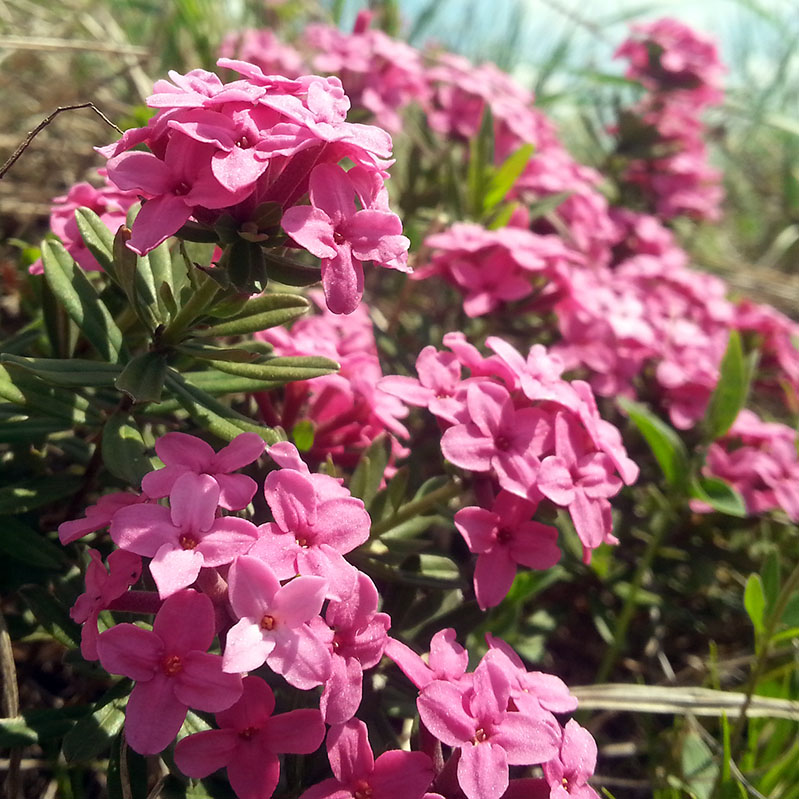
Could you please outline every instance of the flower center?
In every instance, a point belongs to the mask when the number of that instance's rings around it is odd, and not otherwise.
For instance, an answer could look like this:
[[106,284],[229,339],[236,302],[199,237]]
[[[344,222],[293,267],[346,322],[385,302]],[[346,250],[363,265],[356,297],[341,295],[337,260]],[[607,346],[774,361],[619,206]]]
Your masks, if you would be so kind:
[[488,739],[488,735],[483,728],[479,728],[475,731],[475,735],[473,741],[474,745],[484,742]]
[[247,740],[251,739],[258,730],[254,727],[250,727],[240,730],[238,734],[241,739]]
[[236,146],[242,149],[246,149],[252,146],[249,140],[245,134],[235,142],[235,146]]
[[183,550],[193,550],[198,545],[198,541],[192,536],[187,534],[184,534],[179,537],[178,541]]
[[502,527],[497,530],[496,538],[499,543],[505,544],[511,541],[513,536],[511,530],[505,527]]
[[370,799],[373,795],[373,791],[370,785],[364,780],[360,780],[354,787],[353,795],[354,799]]
[[343,234],[338,231],[335,231],[333,235],[334,241],[337,244],[341,245],[345,240],[345,238]]
[[501,434],[495,438],[494,442],[496,449],[503,451],[508,450],[510,446],[510,442],[509,438],[505,435]]
[[164,674],[168,677],[173,677],[182,671],[183,667],[182,661],[180,655],[171,655],[164,658],[162,662],[162,667]]
[[187,182],[182,181],[173,188],[173,194],[177,196],[184,196],[190,192],[191,188]]
[[265,614],[260,622],[260,628],[264,630],[271,631],[275,628],[276,624],[276,619],[271,615]]
[[295,539],[297,544],[302,548],[307,548],[310,546],[310,542],[308,538],[304,536],[300,536]]

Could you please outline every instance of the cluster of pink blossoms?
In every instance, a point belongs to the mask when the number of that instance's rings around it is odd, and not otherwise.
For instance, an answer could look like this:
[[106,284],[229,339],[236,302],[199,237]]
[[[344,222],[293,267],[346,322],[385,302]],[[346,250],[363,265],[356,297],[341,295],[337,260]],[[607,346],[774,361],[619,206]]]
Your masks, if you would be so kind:
[[[563,380],[563,362],[540,345],[533,345],[526,359],[510,344],[494,336],[485,341],[494,354],[485,357],[459,333],[448,333],[443,340],[450,351],[437,351],[432,345],[423,349],[416,362],[418,378],[391,376],[380,381],[380,387],[434,413],[444,430],[441,442],[442,454],[453,464],[476,475],[475,491],[481,506],[462,509],[455,516],[456,525],[472,551],[478,554],[475,576],[475,592],[482,608],[498,604],[511,586],[517,563],[538,569],[551,567],[560,557],[554,528],[530,521],[543,498],[568,509],[586,556],[603,542],[615,543],[609,498],[618,493],[623,481],[630,484],[638,478],[638,468],[626,453],[618,429],[599,416],[591,388],[586,382]],[[462,374],[464,367],[471,373],[466,379]]]
[[463,307],[467,316],[476,317],[490,313],[505,303],[530,297],[537,310],[554,301],[568,277],[570,264],[582,262],[582,257],[555,235],[541,235],[531,232],[527,226],[527,216],[521,208],[513,224],[497,230],[489,230],[473,223],[459,222],[442,232],[427,237],[424,243],[433,253],[429,263],[414,272],[413,278],[419,280],[438,275],[456,286],[464,296]]
[[646,156],[633,156],[624,179],[636,187],[659,216],[667,220],[679,215],[712,220],[719,218],[722,195],[720,172],[708,164],[703,125],[698,116],[707,107],[722,101],[721,80],[723,70],[715,45],[680,22],[666,18],[652,23],[633,26],[633,35],[616,51],[616,57],[630,60],[626,76],[641,83],[649,92],[630,112],[636,123],[628,122],[632,130],[619,129],[622,140],[629,137],[636,151],[642,148],[634,143],[637,137],[648,141],[653,133],[655,138]]
[[[115,232],[126,220],[126,215],[131,206],[138,201],[137,194],[133,191],[123,191],[108,180],[106,171],[101,169],[99,173],[104,180],[104,185],[96,187],[87,182],[78,183],[72,186],[66,195],[54,197],[50,217],[50,228],[59,238],[75,261],[86,271],[99,271],[101,267],[86,246],[79,232],[75,218],[75,210],[82,207],[91,209],[110,230]],[[42,263],[39,258],[30,268],[32,274],[40,274],[44,271]]]
[[[346,122],[349,102],[338,79],[304,75],[294,80],[264,74],[256,65],[222,58],[218,65],[237,71],[244,78],[225,84],[213,73],[196,69],[185,75],[170,73],[172,81],[158,80],[146,103],[159,111],[144,128],[128,130],[119,141],[100,150],[108,159],[108,179],[121,189],[139,194],[145,202],[133,225],[129,248],[143,255],[191,221],[211,227],[223,216],[232,219],[245,240],[258,242],[265,234],[258,229],[258,209],[266,203],[281,208],[281,228],[293,243],[321,259],[321,278],[328,306],[336,313],[352,313],[363,293],[363,261],[407,272],[408,239],[401,234],[401,220],[389,210],[385,185],[392,147],[390,135],[376,127]],[[338,163],[345,158],[355,165],[347,172]],[[150,152],[131,149],[145,143]]]
[[[318,314],[297,320],[289,330],[280,326],[255,335],[272,345],[276,356],[326,356],[340,364],[339,372],[308,380],[289,383],[278,391],[257,393],[255,398],[265,423],[291,432],[297,424],[311,424],[313,440],[303,455],[312,463],[321,463],[330,455],[335,463],[345,468],[353,468],[362,452],[382,433],[390,433],[393,456],[400,457],[407,453],[397,439],[407,439],[409,434],[400,420],[407,415],[407,409],[399,399],[382,391],[377,384],[383,376],[368,310],[363,304],[345,319],[321,308]],[[318,304],[321,298],[315,294]]]
[[[596,796],[584,782],[593,770],[597,749],[589,735],[572,722],[564,729],[552,714],[573,711],[577,703],[557,677],[527,671],[508,645],[491,639],[491,649],[473,674],[465,674],[468,656],[447,630],[435,638],[429,666],[403,644],[388,637],[391,620],[380,608],[376,585],[344,557],[369,538],[370,518],[363,505],[334,477],[310,472],[291,443],[275,444],[268,451],[277,468],[267,474],[262,490],[272,519],[258,525],[243,514],[259,487],[254,479],[238,472],[261,457],[266,445],[256,434],[244,433],[217,453],[201,439],[171,432],[157,440],[156,451],[165,466],[144,476],[141,493],[109,494],[87,510],[85,519],[63,523],[58,531],[64,544],[106,527],[116,547],[105,565],[93,549],[85,589],[73,608],[72,617],[83,624],[82,654],[135,683],[126,708],[125,734],[130,747],[142,754],[157,754],[174,742],[190,708],[216,714],[217,728],[186,736],[175,745],[175,764],[188,776],[200,779],[224,767],[239,799],[269,799],[279,782],[281,753],[308,754],[318,749],[325,737],[333,777],[305,791],[304,799],[334,799],[346,795],[389,799],[399,783],[409,799],[501,799],[509,785],[508,765],[543,765],[545,777],[534,781],[540,796]],[[432,751],[386,752],[374,760],[365,725],[354,717],[361,702],[364,671],[375,668],[386,650],[420,690],[419,712],[426,729],[454,751],[445,764]],[[275,715],[275,695],[263,680],[247,673],[266,667],[299,691],[321,688],[318,707]],[[155,614],[151,630],[127,622],[98,632],[98,614],[105,609]],[[144,559],[158,593],[130,589],[141,577]],[[218,637],[222,654],[208,652]]]
[[[743,409],[726,435],[708,447],[705,473],[722,479],[734,487],[743,499],[749,514],[758,514],[781,508],[793,523],[799,522],[799,438],[795,430],[783,424],[763,421],[752,411]],[[692,501],[692,509],[699,511],[709,510],[702,502]]]

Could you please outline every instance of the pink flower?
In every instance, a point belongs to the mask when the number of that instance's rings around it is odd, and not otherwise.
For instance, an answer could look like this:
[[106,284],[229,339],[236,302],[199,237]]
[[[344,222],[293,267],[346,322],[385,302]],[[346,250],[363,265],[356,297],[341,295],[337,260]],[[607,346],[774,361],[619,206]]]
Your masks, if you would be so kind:
[[545,413],[530,407],[516,410],[508,390],[495,383],[482,382],[470,385],[467,392],[468,422],[454,426],[445,431],[441,441],[441,448],[445,457],[459,467],[478,472],[494,472],[503,488],[521,497],[536,496],[535,481],[540,465],[538,459],[531,451],[531,444],[549,434],[549,424]]
[[96,504],[87,507],[83,519],[72,520],[61,523],[58,528],[60,544],[66,545],[86,535],[110,524],[116,512],[123,508],[148,501],[148,495],[138,495],[127,492],[114,492],[100,497]]
[[332,727],[328,735],[327,746],[329,759],[334,776],[305,791],[299,799],[387,799],[422,799],[434,776],[433,764],[428,756],[421,752],[411,752],[396,750],[385,752],[375,760],[369,743],[367,726],[357,718],[344,724]]
[[460,750],[457,772],[459,784],[468,799],[499,799],[509,785],[508,766],[513,765],[531,765],[546,762],[556,754],[559,740],[559,726],[552,715],[544,711],[535,712],[529,707],[522,713],[508,710],[511,690],[503,656],[488,651],[473,674],[473,685],[470,690],[443,680],[435,680],[422,689],[417,703],[421,720],[430,732],[442,742]]
[[137,582],[141,574],[142,565],[141,560],[137,555],[121,550],[115,550],[108,557],[108,570],[104,567],[100,554],[97,550],[89,549],[90,560],[85,576],[86,591],[78,597],[70,611],[70,616],[75,622],[83,624],[81,640],[81,653],[86,660],[97,660],[98,618],[101,611],[107,608],[112,601],[126,592],[130,586]]
[[[469,658],[468,653],[456,640],[455,629],[447,628],[436,633],[431,639],[429,656],[426,663],[416,652],[396,639],[389,637],[385,650],[386,656],[393,660],[413,684],[421,690],[434,680],[444,680],[450,682],[459,682],[466,674]],[[464,681],[469,684],[470,677]]]
[[222,668],[227,672],[242,672],[254,670],[265,662],[295,687],[305,690],[321,684],[330,677],[331,661],[329,645],[333,635],[318,615],[325,597],[326,581],[319,577],[299,576],[282,586],[269,566],[255,558],[246,556],[236,559],[229,572],[229,595],[233,612],[239,620],[227,634]]
[[581,426],[566,412],[560,412],[555,419],[556,454],[542,460],[538,487],[541,492],[557,504],[568,507],[577,532],[584,546],[584,557],[590,560],[590,551],[604,542],[617,543],[611,532],[612,527],[611,508],[607,498],[614,495],[621,489],[621,481],[614,473],[613,463],[607,454],[590,450],[586,442],[587,436]]
[[278,783],[280,772],[279,753],[308,754],[314,752],[324,740],[325,728],[319,711],[314,709],[300,709],[273,716],[275,700],[272,690],[262,679],[249,676],[244,678],[241,698],[230,708],[215,715],[219,730],[208,730],[193,734],[179,741],[175,749],[175,762],[183,773],[195,779],[204,778],[218,769],[225,767],[232,788],[240,799],[267,799],[271,797]]
[[177,479],[184,474],[209,475],[219,486],[219,505],[228,510],[238,510],[248,506],[257,488],[255,481],[247,476],[232,473],[257,460],[265,450],[265,442],[256,433],[242,433],[218,452],[214,452],[211,446],[201,439],[182,433],[176,432],[162,435],[155,444],[156,452],[165,465],[162,469],[156,470],[145,475],[142,481],[143,491],[152,498],[161,498],[170,494]]
[[320,700],[320,706],[327,724],[342,724],[352,718],[360,705],[362,694],[363,670],[375,667],[382,657],[388,638],[387,634],[391,621],[387,614],[377,612],[378,602],[378,592],[373,582],[364,574],[359,572],[356,590],[343,601],[330,601],[324,618],[333,632],[332,649],[332,668]]
[[275,520],[260,527],[261,536],[249,553],[270,564],[279,579],[287,579],[297,574],[322,576],[328,581],[328,597],[342,601],[354,590],[358,572],[342,556],[366,541],[369,535],[370,519],[362,501],[347,494],[343,495],[336,485],[336,494],[331,496],[328,476],[307,474],[289,468],[270,472],[265,481],[264,493]]
[[191,585],[197,577],[201,568],[225,565],[250,548],[258,537],[258,530],[250,521],[235,517],[216,517],[220,492],[217,482],[210,476],[184,472],[177,479],[172,487],[169,509],[157,504],[139,505],[124,508],[115,514],[110,527],[111,537],[120,548],[152,559],[149,568],[162,598]]
[[559,561],[561,553],[557,545],[557,530],[553,527],[529,520],[538,505],[503,490],[497,497],[491,510],[479,507],[469,507],[459,510],[454,517],[455,526],[467,542],[470,550],[478,554],[474,577],[475,592],[478,603],[483,610],[498,605],[506,595],[512,584],[518,564],[537,569],[547,569]]
[[401,235],[401,222],[396,215],[388,211],[368,208],[357,210],[354,199],[358,193],[351,177],[339,166],[332,164],[320,164],[311,173],[309,191],[311,206],[297,206],[286,211],[281,223],[287,234],[300,245],[321,259],[322,281],[328,306],[333,313],[350,313],[355,310],[363,293],[363,278],[362,261],[373,260],[380,264],[408,271],[402,259],[409,246],[409,240]]
[[596,765],[597,747],[592,735],[574,720],[570,720],[564,728],[558,756],[543,764],[544,775],[551,789],[550,799],[598,799],[598,795],[586,782],[593,775]]
[[144,755],[155,754],[165,749],[176,736],[190,707],[205,711],[216,712],[229,708],[241,695],[242,686],[239,674],[227,674],[222,671],[220,656],[206,653],[215,635],[214,609],[210,598],[191,590],[186,590],[171,596],[165,601],[155,618],[152,632],[131,624],[121,624],[99,635],[97,649],[102,666],[110,673],[125,675],[136,682],[126,707],[125,735],[128,743],[134,751]]

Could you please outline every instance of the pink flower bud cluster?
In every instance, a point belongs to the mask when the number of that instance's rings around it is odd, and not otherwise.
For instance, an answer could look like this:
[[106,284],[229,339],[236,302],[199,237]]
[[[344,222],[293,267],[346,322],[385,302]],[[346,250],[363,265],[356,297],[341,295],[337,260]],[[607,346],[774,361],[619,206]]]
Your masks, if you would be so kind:
[[[290,329],[274,327],[255,336],[273,346],[276,356],[324,356],[341,364],[338,372],[309,380],[290,383],[278,391],[256,394],[255,398],[265,423],[292,431],[297,424],[311,424],[313,432],[313,443],[303,454],[311,463],[322,463],[329,455],[335,463],[345,468],[354,468],[362,452],[381,434],[390,433],[393,456],[399,457],[406,453],[397,439],[408,439],[408,432],[400,420],[407,415],[407,409],[400,399],[381,390],[377,384],[383,376],[368,310],[363,304],[345,319],[320,307],[320,313],[297,320]],[[318,294],[313,296],[321,306],[321,298]]]
[[[344,557],[369,539],[370,518],[364,507],[336,478],[310,471],[289,442],[271,446],[268,453],[277,467],[266,476],[262,491],[272,519],[257,525],[246,509],[259,487],[254,479],[238,472],[261,457],[266,446],[256,434],[244,433],[217,453],[201,439],[171,432],[157,440],[156,451],[165,466],[144,476],[141,494],[109,495],[87,511],[85,522],[66,522],[58,532],[65,543],[106,526],[117,549],[108,556],[108,572],[94,549],[86,576],[86,592],[76,601],[71,617],[84,625],[82,653],[113,674],[125,675],[135,683],[126,706],[125,735],[131,748],[143,755],[157,754],[173,743],[190,709],[214,713],[217,727],[183,737],[174,748],[174,762],[185,775],[200,779],[223,767],[239,799],[269,799],[279,783],[281,753],[311,754],[326,737],[332,777],[304,791],[304,799],[349,796],[391,799],[402,784],[402,795],[416,799],[445,799],[461,789],[469,799],[498,799],[508,785],[507,765],[544,764],[543,786],[583,785],[593,768],[567,775],[575,735],[595,759],[595,745],[572,725],[563,729],[552,714],[572,711],[577,704],[557,677],[527,671],[508,645],[496,641],[473,675],[465,673],[468,657],[447,630],[437,638],[461,666],[453,679],[428,667],[405,646],[388,638],[391,619],[379,610],[380,598],[374,582]],[[365,724],[354,717],[361,703],[364,672],[376,667],[390,644],[390,655],[422,690],[418,706],[424,725],[454,750],[447,764],[425,752],[389,751],[374,759]],[[276,714],[273,688],[251,673],[263,667],[303,692],[321,687],[318,706]],[[98,632],[98,614],[106,609],[154,615],[152,629],[126,622]],[[145,567],[158,593],[133,589]],[[479,762],[491,769],[491,783],[474,783]],[[458,706],[443,707],[438,694],[458,691]],[[476,735],[484,748],[472,756],[468,750]],[[423,687],[414,675],[430,673]],[[464,725],[475,725],[467,736]]]
[[[398,640],[390,638],[385,652],[419,690],[417,704],[423,729],[429,740],[429,751],[440,758],[441,744],[451,749],[452,755],[434,782],[435,796],[472,799],[496,799],[514,797],[578,797],[594,799],[598,796],[586,782],[593,773],[596,761],[596,745],[590,734],[572,720],[563,728],[554,715],[573,711],[578,704],[564,683],[554,676],[527,670],[518,656],[505,642],[488,635],[489,648],[473,672],[467,672],[469,653],[455,641],[455,630],[445,629],[433,635],[427,662]],[[510,779],[508,767],[542,765],[544,778]]]
[[414,272],[413,278],[420,280],[433,275],[439,275],[457,287],[464,296],[463,305],[465,313],[472,318],[493,312],[503,303],[521,300],[533,296],[537,310],[554,302],[568,278],[570,264],[583,262],[583,258],[555,235],[541,235],[531,232],[526,226],[526,215],[522,212],[524,226],[510,226],[496,230],[489,230],[473,223],[459,222],[442,232],[426,237],[424,245],[433,251],[429,264]]
[[[418,378],[393,376],[382,379],[380,388],[403,398],[409,403],[429,408],[445,429],[440,444],[444,457],[462,469],[475,473],[486,484],[480,506],[460,511],[455,523],[472,550],[478,554],[474,588],[482,607],[498,604],[510,588],[517,563],[544,569],[558,560],[553,529],[529,521],[543,498],[568,509],[587,558],[602,542],[613,543],[610,498],[619,492],[623,481],[629,484],[637,480],[638,468],[627,456],[618,430],[599,416],[591,388],[583,381],[568,382],[562,378],[563,362],[540,345],[533,345],[526,359],[508,343],[494,336],[485,341],[494,354],[486,358],[459,333],[449,333],[443,338],[449,352],[426,346],[417,359]],[[464,367],[470,371],[469,377],[462,377]]]
[[[385,186],[392,148],[390,135],[376,127],[346,122],[349,102],[338,79],[304,75],[296,80],[264,74],[256,65],[220,58],[219,66],[236,70],[243,78],[225,84],[213,73],[195,69],[186,75],[170,72],[171,81],[158,80],[147,103],[158,111],[145,127],[127,131],[119,142],[101,149],[108,160],[108,179],[125,191],[133,191],[146,200],[133,225],[129,247],[139,254],[148,252],[191,220],[211,226],[223,215],[231,217],[245,235],[259,235],[256,210],[262,203],[274,203],[283,209],[282,228],[293,242],[321,259],[321,278],[329,307],[336,313],[349,313],[357,306],[363,291],[363,261],[406,271],[408,241],[401,233],[400,219],[389,210]],[[355,165],[347,172],[337,164],[345,158]],[[131,149],[145,143],[150,151]],[[311,205],[301,204],[307,195]]]
[[[59,238],[71,256],[85,271],[102,271],[101,267],[86,246],[79,232],[75,218],[75,210],[82,207],[91,209],[111,231],[116,231],[126,220],[127,211],[138,199],[135,191],[123,191],[107,180],[106,171],[101,169],[99,173],[104,180],[104,185],[96,187],[87,182],[78,183],[72,186],[66,194],[54,198],[50,216],[50,228]],[[38,258],[30,267],[31,274],[41,274],[44,266]]]
[[[649,155],[633,157],[624,179],[641,192],[649,206],[662,218],[667,220],[682,215],[711,220],[718,219],[723,195],[720,173],[708,164],[703,125],[698,116],[707,107],[722,101],[721,80],[723,69],[714,44],[680,22],[666,18],[651,23],[633,26],[633,35],[616,51],[616,57],[629,59],[627,77],[641,82],[648,92],[644,99],[630,111],[643,127],[644,131],[654,133],[655,141],[650,144]],[[621,137],[627,135],[622,121]]]
[[[749,514],[759,514],[781,508],[793,523],[799,522],[799,441],[795,430],[783,424],[763,421],[753,412],[743,409],[726,435],[708,448],[705,470],[706,475],[722,478],[741,494]],[[706,511],[710,509],[695,499],[690,506],[697,511]]]

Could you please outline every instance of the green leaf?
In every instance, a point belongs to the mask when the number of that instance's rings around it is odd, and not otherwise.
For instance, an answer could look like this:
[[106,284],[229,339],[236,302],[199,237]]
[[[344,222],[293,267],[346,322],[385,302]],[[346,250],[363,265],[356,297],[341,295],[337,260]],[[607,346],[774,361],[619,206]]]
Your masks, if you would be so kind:
[[493,172],[494,146],[493,116],[489,104],[484,104],[480,129],[477,135],[470,140],[467,182],[472,216],[481,217],[484,209],[484,199],[488,188],[489,176]]
[[320,267],[307,265],[282,255],[277,254],[270,250],[263,250],[263,256],[269,278],[287,286],[303,287],[318,283],[321,279]]
[[118,283],[113,261],[114,232],[110,231],[97,214],[89,208],[82,207],[75,210],[75,220],[79,231],[85,245],[103,269]]
[[57,570],[64,568],[66,560],[62,547],[53,544],[38,532],[12,517],[2,519],[0,526],[0,552],[6,556],[38,568]]
[[349,485],[350,490],[353,495],[362,499],[367,509],[377,493],[383,478],[390,454],[390,442],[385,434],[378,435],[370,446],[362,453]]
[[42,257],[45,276],[54,293],[72,319],[104,360],[114,363],[118,361],[123,350],[123,339],[120,331],[109,312],[85,274],[60,243],[46,240],[42,246]]
[[734,488],[719,478],[700,476],[691,481],[690,488],[690,496],[706,503],[716,510],[727,515],[739,518],[745,518],[748,514],[742,497]]
[[[157,318],[161,322],[167,322],[176,311],[174,305],[172,259],[168,245],[166,241],[147,254],[151,274],[156,293]],[[168,298],[172,298],[171,303]]]
[[634,423],[650,447],[668,484],[675,487],[683,484],[687,477],[689,458],[685,444],[675,430],[655,415],[644,405],[620,397],[617,402]]
[[493,211],[505,198],[515,183],[523,172],[534,152],[535,148],[533,144],[528,143],[523,145],[509,156],[491,175],[483,200],[483,208],[486,213]]
[[710,398],[703,423],[703,428],[708,439],[713,441],[724,435],[732,425],[746,401],[749,389],[750,374],[743,352],[739,331],[732,330],[730,334],[727,348],[721,363],[719,380]]
[[233,318],[197,331],[198,335],[209,336],[225,336],[246,334],[261,331],[277,326],[286,324],[306,313],[309,306],[308,301],[300,295],[286,294],[269,294],[250,300],[238,314]]
[[0,487],[0,515],[8,515],[19,514],[64,498],[73,495],[82,484],[82,477],[65,474],[64,476],[49,476],[35,477],[9,485]]
[[266,391],[279,387],[282,383],[275,380],[266,381],[234,376],[214,370],[194,371],[182,373],[185,380],[192,385],[203,391],[213,395],[221,395],[230,393]]
[[141,433],[127,413],[118,410],[111,416],[103,427],[102,442],[102,455],[104,464],[111,474],[134,486],[139,486],[144,475],[156,468],[145,444]]
[[75,391],[69,391],[63,388],[49,385],[30,374],[19,370],[12,376],[4,366],[0,365],[0,397],[22,407],[39,412],[42,416],[54,418],[65,421],[71,426],[88,424],[95,425],[101,423],[101,416],[88,400]]
[[793,593],[787,601],[781,620],[781,623],[789,627],[799,627],[799,593]]
[[297,448],[301,452],[308,452],[313,446],[315,434],[315,425],[311,420],[303,419],[296,423],[291,430],[291,438]]
[[148,778],[147,758],[137,753],[128,746],[124,737],[124,731],[121,731],[113,741],[107,771],[107,791],[108,799],[147,799],[149,793]]
[[115,736],[119,734],[124,724],[125,716],[124,710],[132,685],[130,680],[123,679],[112,687],[94,706],[93,712],[82,717],[63,738],[63,755],[68,762],[87,761],[95,758],[107,750]]
[[753,573],[748,577],[745,588],[744,595],[744,606],[756,632],[760,634],[764,631],[765,625],[765,618],[766,600],[762,582],[760,576]]
[[220,371],[241,377],[246,377],[251,379],[276,381],[282,384],[295,381],[310,379],[335,372],[340,368],[336,362],[320,356],[298,356],[294,357],[276,357],[260,363],[240,363],[210,360],[210,364]]
[[761,576],[766,602],[767,613],[770,613],[774,608],[779,594],[781,581],[781,567],[780,563],[779,550],[775,548],[769,552],[763,565]]
[[238,348],[224,348],[193,340],[189,340],[177,346],[178,351],[182,353],[198,359],[243,362],[250,362],[257,357],[257,354],[250,351]]
[[76,358],[41,358],[25,357],[3,353],[0,357],[0,363],[13,368],[22,369],[35,375],[49,384],[70,388],[87,387],[109,387],[114,385],[114,381],[121,371],[120,365]]
[[185,381],[182,376],[173,370],[167,370],[166,385],[196,422],[225,441],[230,441],[242,432],[257,432],[269,445],[284,440],[278,430],[258,425],[219,402],[207,393]]
[[81,635],[80,626],[73,622],[66,607],[61,604],[54,596],[41,586],[31,584],[23,586],[19,589],[19,593],[28,605],[37,621],[53,638],[70,648],[77,648]]
[[718,770],[713,753],[697,733],[691,732],[684,739],[681,755],[683,777],[696,799],[710,799],[713,786]]
[[567,199],[571,196],[572,192],[560,192],[548,196],[536,201],[528,206],[531,221],[551,214]]
[[85,715],[89,711],[85,706],[77,707],[73,706],[55,709],[37,710],[28,711],[16,717],[9,717],[0,719],[0,748],[10,748],[20,746],[30,746],[62,736],[72,728],[76,719]]
[[138,355],[129,362],[114,383],[117,389],[129,395],[135,403],[158,402],[161,397],[167,370],[166,356],[162,353],[153,351]]

